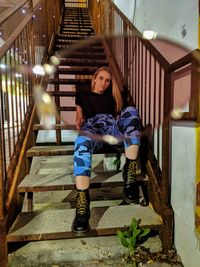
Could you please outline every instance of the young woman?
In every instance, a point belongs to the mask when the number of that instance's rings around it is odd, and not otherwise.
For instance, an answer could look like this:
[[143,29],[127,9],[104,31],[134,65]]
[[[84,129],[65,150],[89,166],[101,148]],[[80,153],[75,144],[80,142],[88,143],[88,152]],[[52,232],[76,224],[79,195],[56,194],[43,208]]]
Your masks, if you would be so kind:
[[132,106],[128,106],[127,95],[125,91],[121,93],[112,76],[110,69],[106,67],[102,67],[97,70],[93,76],[91,84],[91,91],[78,93],[76,97],[76,128],[81,131],[75,142],[74,161],[74,173],[77,192],[77,200],[76,215],[72,227],[72,231],[77,234],[87,232],[89,229],[89,225],[90,211],[89,184],[91,173],[91,167],[92,153],[102,147],[103,141],[90,137],[94,135],[102,136],[106,135],[110,135],[123,140],[125,151],[126,161],[123,170],[123,178],[124,182],[123,193],[123,197],[127,203],[138,202],[139,194],[139,189],[136,185],[136,160],[138,153],[140,141],[140,121],[138,111]]

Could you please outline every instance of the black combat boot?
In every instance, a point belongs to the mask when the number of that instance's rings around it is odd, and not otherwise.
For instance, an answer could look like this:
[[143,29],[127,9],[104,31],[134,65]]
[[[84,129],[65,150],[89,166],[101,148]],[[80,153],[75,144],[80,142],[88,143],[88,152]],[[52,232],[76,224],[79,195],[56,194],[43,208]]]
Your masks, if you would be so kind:
[[123,193],[122,193],[124,200],[128,203],[133,203],[138,204],[139,202],[139,186],[136,180],[137,163],[136,160],[131,160],[127,158],[126,157],[126,162],[123,168],[123,172],[122,173],[124,182]]
[[89,204],[90,206],[89,190],[87,189],[85,190],[77,190],[77,200],[76,215],[72,225],[72,231],[77,234],[81,234],[89,231],[90,227],[89,225],[90,211]]

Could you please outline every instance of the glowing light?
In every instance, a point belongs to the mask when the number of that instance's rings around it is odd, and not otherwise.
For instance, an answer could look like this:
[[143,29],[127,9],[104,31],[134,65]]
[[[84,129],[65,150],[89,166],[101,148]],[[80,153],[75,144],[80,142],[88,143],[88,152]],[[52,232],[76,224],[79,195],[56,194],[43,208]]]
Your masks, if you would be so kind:
[[23,9],[22,12],[24,14],[27,12]]
[[176,108],[172,110],[171,113],[171,117],[174,119],[180,119],[183,115],[184,113],[182,109],[180,108]]
[[118,144],[118,139],[113,136],[109,135],[104,135],[102,138],[104,141],[112,145],[117,144]]
[[34,74],[44,76],[45,74],[45,72],[42,66],[40,65],[35,65],[33,68],[33,72]]
[[46,122],[47,125],[48,123],[50,115],[51,116],[55,116],[56,114],[56,109],[55,104],[49,94],[46,92],[44,90],[40,85],[36,85],[33,90],[34,94],[33,95],[35,100],[37,112],[39,117],[43,116],[43,118]]
[[60,64],[60,60],[55,56],[51,56],[50,59],[51,63],[55,66],[58,66]]
[[15,77],[20,78],[18,77],[22,77],[22,75],[18,73],[17,74],[16,72]]
[[145,30],[142,35],[143,38],[146,39],[150,40],[155,39],[156,39],[157,35],[157,32],[156,32],[152,30]]
[[42,96],[42,100],[43,100],[45,104],[51,104],[51,100],[52,102],[50,95],[49,97],[48,93],[43,93]]
[[0,64],[0,68],[2,69],[6,69],[6,65],[4,64]]
[[44,63],[43,68],[46,73],[46,74],[50,75],[54,73],[55,73],[55,67],[51,65],[47,64],[45,64]]

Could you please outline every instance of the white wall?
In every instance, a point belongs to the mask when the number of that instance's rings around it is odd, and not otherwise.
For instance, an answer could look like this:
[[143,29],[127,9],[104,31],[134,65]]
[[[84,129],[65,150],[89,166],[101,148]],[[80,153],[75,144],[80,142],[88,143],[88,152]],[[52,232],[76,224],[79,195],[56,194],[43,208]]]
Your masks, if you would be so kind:
[[[157,32],[161,36],[168,39],[175,41],[184,45],[189,48],[194,49],[198,47],[198,0],[132,0],[112,0],[126,15],[133,23],[133,15],[135,14],[134,18],[134,23],[137,28],[142,32],[145,30],[153,30]],[[135,13],[134,12],[134,6],[135,8]]]
[[175,245],[178,253],[181,257],[183,263],[185,267],[196,267],[200,265],[200,253],[199,242],[195,233],[195,220],[194,213],[195,215],[196,191],[196,152],[196,139],[195,135],[196,127],[194,122],[181,123],[176,122],[172,129],[172,188],[171,201],[172,205],[175,215],[174,220],[175,218]]
[[[200,266],[200,241],[198,241],[195,232],[195,220],[194,211],[196,199],[196,189],[195,185],[196,167],[196,149],[195,126],[194,122],[188,122],[185,124],[176,122],[172,130],[172,167],[171,171],[172,177],[172,184],[171,201],[175,216],[175,233],[174,240],[177,251],[180,256],[185,267],[195,267]],[[142,32],[145,30],[154,30],[167,39],[175,41],[193,50],[198,47],[198,0],[117,0],[113,0],[118,7],[123,11],[130,21],[134,22],[136,27]],[[133,14],[135,15],[133,19]]]

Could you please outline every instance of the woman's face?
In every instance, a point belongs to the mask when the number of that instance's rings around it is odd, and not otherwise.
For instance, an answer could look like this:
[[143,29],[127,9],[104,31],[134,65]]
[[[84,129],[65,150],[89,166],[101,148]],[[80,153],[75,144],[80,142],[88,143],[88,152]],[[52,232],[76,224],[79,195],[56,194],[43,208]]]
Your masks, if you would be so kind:
[[106,71],[103,71],[103,70],[99,72],[94,80],[94,92],[98,93],[99,94],[103,94],[105,92],[109,85],[111,80],[110,74]]

